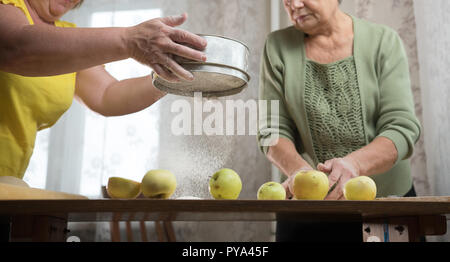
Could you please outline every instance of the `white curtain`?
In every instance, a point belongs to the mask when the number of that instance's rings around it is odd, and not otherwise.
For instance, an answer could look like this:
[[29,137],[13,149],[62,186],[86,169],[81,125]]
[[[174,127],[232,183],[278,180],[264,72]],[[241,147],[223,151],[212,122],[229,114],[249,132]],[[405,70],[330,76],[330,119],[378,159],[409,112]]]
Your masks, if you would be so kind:
[[[423,112],[427,168],[428,175],[431,181],[433,195],[442,195],[446,196],[450,195],[450,177],[448,173],[450,169],[450,52],[450,1],[446,0],[414,0],[414,4],[417,29],[417,35],[418,51],[420,66],[420,79],[422,94]],[[440,241],[450,241],[450,233],[443,237],[436,237]],[[447,227],[447,232],[450,232],[450,223]]]

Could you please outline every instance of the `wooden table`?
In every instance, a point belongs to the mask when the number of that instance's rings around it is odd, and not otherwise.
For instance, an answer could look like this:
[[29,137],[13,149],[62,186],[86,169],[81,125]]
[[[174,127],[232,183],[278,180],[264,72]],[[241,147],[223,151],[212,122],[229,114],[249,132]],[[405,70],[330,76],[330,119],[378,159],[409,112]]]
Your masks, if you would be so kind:
[[5,221],[11,222],[11,241],[65,241],[67,234],[67,222],[108,221],[248,221],[307,220],[313,219],[352,221],[361,221],[364,241],[418,241],[420,236],[427,235],[441,235],[446,233],[446,215],[450,213],[450,197],[417,197],[415,198],[388,198],[371,201],[331,201],[297,200],[275,201],[251,200],[156,200],[146,199],[124,200],[101,199],[47,200],[0,200],[0,216]]

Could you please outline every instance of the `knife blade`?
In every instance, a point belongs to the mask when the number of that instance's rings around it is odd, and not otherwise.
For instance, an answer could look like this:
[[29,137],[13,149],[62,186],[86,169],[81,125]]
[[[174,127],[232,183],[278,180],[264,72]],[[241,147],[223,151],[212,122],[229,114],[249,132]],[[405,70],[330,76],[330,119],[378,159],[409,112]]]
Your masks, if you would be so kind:
[[334,190],[339,182],[341,177],[339,177],[337,181],[332,185],[327,194],[326,197]]

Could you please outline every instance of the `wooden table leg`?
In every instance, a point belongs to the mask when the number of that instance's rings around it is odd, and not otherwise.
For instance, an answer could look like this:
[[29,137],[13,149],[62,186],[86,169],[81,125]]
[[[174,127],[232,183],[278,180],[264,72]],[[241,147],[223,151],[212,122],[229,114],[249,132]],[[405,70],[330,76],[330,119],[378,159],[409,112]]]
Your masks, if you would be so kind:
[[176,238],[173,227],[172,222],[173,221],[163,221],[166,233],[167,238],[169,242],[176,242]]
[[125,222],[126,226],[127,241],[129,242],[133,242],[133,236],[131,222],[129,221],[127,221]]
[[134,217],[134,213],[130,213],[128,219],[128,221],[126,221],[126,225],[127,241],[129,242],[133,242],[133,233],[132,228],[131,221],[133,221]]
[[446,217],[439,215],[429,215],[431,216],[407,217],[396,217],[381,219],[372,219],[364,221],[362,226],[363,234],[363,242],[419,242],[421,238],[427,235],[442,235],[446,233]]
[[145,221],[140,221],[140,223],[139,221],[140,225],[141,241],[143,242],[148,242],[147,233],[147,231]]
[[11,222],[11,232],[10,241],[13,242],[65,242],[67,238],[68,229],[67,228],[67,217],[61,216],[16,216],[12,217]]
[[114,213],[112,222],[110,222],[110,227],[111,241],[114,242],[120,242],[120,228],[119,223],[121,215],[121,213]]
[[155,230],[157,234],[158,241],[161,242],[166,242],[164,234],[164,230],[161,225],[161,222],[159,221],[154,221],[155,225]]

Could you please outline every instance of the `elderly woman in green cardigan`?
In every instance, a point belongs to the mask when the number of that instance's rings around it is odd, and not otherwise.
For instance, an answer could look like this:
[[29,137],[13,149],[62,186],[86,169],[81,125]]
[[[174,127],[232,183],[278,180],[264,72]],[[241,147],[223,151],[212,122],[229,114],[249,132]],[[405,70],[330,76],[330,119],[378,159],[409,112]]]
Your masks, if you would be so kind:
[[[415,115],[407,58],[401,39],[395,31],[385,26],[375,24],[347,15],[339,9],[340,0],[283,0],[285,8],[294,26],[271,33],[267,38],[262,58],[260,88],[260,100],[278,100],[280,106],[277,114],[268,114],[259,116],[269,124],[260,126],[258,136],[261,148],[269,160],[288,177],[283,184],[289,195],[294,175],[301,170],[317,169],[328,174],[330,186],[337,182],[335,189],[325,199],[336,200],[343,199],[343,186],[349,179],[359,176],[369,176],[376,181],[378,198],[393,195],[402,196],[414,194],[408,158],[412,155],[414,146],[420,135],[420,125]],[[279,137],[272,147],[260,142],[274,134],[278,132]],[[270,126],[271,120],[277,118],[279,124]]]

